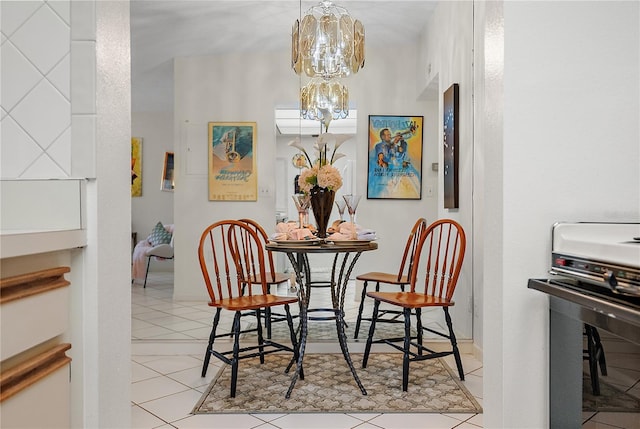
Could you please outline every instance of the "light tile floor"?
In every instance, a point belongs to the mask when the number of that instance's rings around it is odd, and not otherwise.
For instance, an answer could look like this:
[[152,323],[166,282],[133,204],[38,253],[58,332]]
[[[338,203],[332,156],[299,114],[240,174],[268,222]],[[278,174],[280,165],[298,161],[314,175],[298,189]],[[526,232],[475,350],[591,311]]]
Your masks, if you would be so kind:
[[[196,428],[213,427],[217,428],[304,429],[318,428],[329,429],[357,429],[466,428],[482,428],[482,414],[303,414],[245,414],[191,415],[190,412],[216,373],[220,362],[212,358],[212,367],[205,378],[200,377],[202,357],[209,332],[212,314],[205,302],[173,302],[173,273],[150,273],[146,290],[137,284],[132,285],[132,407],[132,428]],[[632,347],[601,332],[605,341],[609,374],[604,380],[640,398],[640,347]],[[628,413],[584,413],[583,429],[640,428],[640,414]],[[465,369],[465,385],[482,406],[482,363],[470,354],[463,354],[463,365]],[[358,306],[352,295],[345,305],[345,320],[354,321]],[[448,358],[448,365],[455,367],[453,360]],[[359,344],[349,343],[352,350]]]

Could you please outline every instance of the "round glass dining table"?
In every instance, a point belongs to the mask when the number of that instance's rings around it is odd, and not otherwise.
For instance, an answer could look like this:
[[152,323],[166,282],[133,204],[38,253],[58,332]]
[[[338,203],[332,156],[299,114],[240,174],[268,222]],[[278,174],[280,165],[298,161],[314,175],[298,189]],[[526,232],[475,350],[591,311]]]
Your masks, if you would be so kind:
[[308,315],[310,294],[312,286],[311,271],[308,255],[316,253],[334,254],[330,281],[332,308],[335,317],[337,333],[340,346],[343,355],[355,380],[363,395],[367,394],[357,374],[348,350],[344,318],[344,303],[346,290],[351,273],[362,253],[368,251],[376,250],[378,246],[377,242],[364,240],[327,241],[313,240],[270,241],[265,248],[270,251],[286,253],[296,273],[297,283],[302,286],[297,288],[300,305],[300,330],[299,353],[296,370],[286,395],[289,399],[298,378],[304,379],[303,366],[303,361],[308,331]]

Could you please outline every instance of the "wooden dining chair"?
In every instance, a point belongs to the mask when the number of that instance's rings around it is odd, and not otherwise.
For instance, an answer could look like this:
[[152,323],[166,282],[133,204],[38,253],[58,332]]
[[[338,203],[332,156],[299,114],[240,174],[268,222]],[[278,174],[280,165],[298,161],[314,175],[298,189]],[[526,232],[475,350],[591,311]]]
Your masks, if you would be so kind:
[[[374,299],[374,311],[365,348],[362,366],[366,368],[371,349],[372,343],[385,343],[403,352],[403,369],[402,390],[407,392],[409,375],[409,362],[438,358],[453,354],[455,359],[460,379],[464,381],[464,373],[448,307],[454,305],[453,296],[465,254],[466,240],[463,228],[454,220],[442,219],[431,224],[421,234],[415,256],[415,265],[410,278],[410,290],[405,292],[367,292],[368,296]],[[404,316],[404,337],[373,340],[381,302],[400,308]],[[421,314],[422,308],[439,307],[443,309],[448,332],[443,332],[422,326]],[[438,352],[423,346],[423,330],[448,339],[453,350]],[[411,311],[415,311],[417,336],[411,337]],[[420,275],[420,285],[417,279]]]
[[[298,302],[297,297],[285,297],[270,294],[268,290],[264,248],[256,232],[244,222],[233,220],[223,220],[208,226],[203,232],[199,241],[198,252],[199,263],[210,300],[209,305],[216,309],[202,368],[202,377],[206,376],[211,355],[231,366],[231,383],[230,396],[235,398],[239,360],[259,357],[260,363],[264,363],[265,355],[276,352],[285,351],[292,353],[294,361],[298,358],[298,349],[289,306]],[[272,307],[283,307],[290,333],[291,346],[264,339],[262,331],[261,312]],[[234,316],[231,332],[217,333],[222,310],[233,312]],[[232,350],[219,351],[214,349],[215,339],[231,336],[233,343]],[[252,332],[257,332],[257,344],[240,346],[240,335]],[[241,319],[245,316],[256,317],[257,328],[241,328]],[[254,282],[256,278],[262,279],[259,283]]]
[[[375,291],[380,291],[380,283],[399,286],[400,291],[404,291],[407,284],[409,284],[410,274],[412,269],[417,245],[422,232],[427,227],[427,221],[423,218],[419,218],[415,223],[408,237],[400,265],[397,273],[377,272],[369,272],[356,276],[356,279],[364,282],[360,302],[355,328],[354,339],[358,338],[360,328],[362,320],[371,321],[372,319],[362,317],[367,290],[368,282],[376,282]],[[380,312],[377,322],[396,323],[404,323],[399,318],[403,311],[395,309],[387,309]],[[387,316],[385,319],[379,316]]]
[[[266,272],[265,277],[270,294],[273,288],[271,287],[289,283],[291,275],[284,273],[276,272],[273,255],[271,251],[265,250]],[[286,321],[285,315],[281,313],[273,313],[270,308],[267,308],[264,314],[267,338],[272,338],[272,322]],[[269,239],[268,235],[264,229],[257,221],[247,218],[243,218],[238,221],[245,223],[253,229],[259,237],[263,247],[268,243]],[[254,284],[260,284],[262,279],[255,269],[253,272],[255,276],[250,280]]]

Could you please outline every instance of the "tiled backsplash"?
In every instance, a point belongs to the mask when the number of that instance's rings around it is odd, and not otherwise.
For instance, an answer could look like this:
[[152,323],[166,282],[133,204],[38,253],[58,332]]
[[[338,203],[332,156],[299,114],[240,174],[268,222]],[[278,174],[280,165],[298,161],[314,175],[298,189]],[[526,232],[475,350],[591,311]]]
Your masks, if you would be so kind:
[[2,109],[0,170],[3,179],[14,179],[82,177],[95,177],[94,155],[95,139],[95,64],[95,5],[93,1],[4,1],[0,2],[1,62],[2,89],[0,102]]

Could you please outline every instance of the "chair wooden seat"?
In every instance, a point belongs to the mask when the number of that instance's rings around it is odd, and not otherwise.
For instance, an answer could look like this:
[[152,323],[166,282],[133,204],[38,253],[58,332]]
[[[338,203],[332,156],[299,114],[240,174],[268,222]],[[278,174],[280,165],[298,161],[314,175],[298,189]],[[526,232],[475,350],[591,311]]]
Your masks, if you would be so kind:
[[243,296],[239,297],[222,299],[217,302],[209,302],[209,306],[216,307],[220,307],[232,311],[238,311],[251,310],[287,304],[293,304],[298,302],[297,297],[284,297],[272,295],[254,295],[250,296]]
[[399,277],[397,273],[375,272],[371,272],[356,276],[356,279],[363,281],[381,282],[382,283],[397,285],[405,285],[409,283],[409,279],[407,275],[403,275]]
[[[277,285],[286,283],[290,281],[291,277],[289,274],[283,273],[274,272],[274,273],[267,271],[265,274],[266,281],[269,286]],[[261,279],[259,274],[252,280],[257,284],[261,283]]]
[[[367,288],[369,282],[376,282],[375,291],[379,293],[381,284],[387,284],[397,286],[404,292],[406,286],[410,281],[410,275],[413,265],[414,257],[418,241],[422,232],[427,226],[425,218],[419,218],[415,223],[407,239],[402,259],[400,264],[398,273],[374,272],[370,272],[358,275],[356,279],[364,282],[359,307],[355,328],[354,339],[358,338],[360,327],[362,320],[371,321],[371,318],[363,317],[364,303],[367,296]],[[390,309],[384,309],[378,316],[378,322],[393,323],[403,323],[399,318],[401,311]],[[379,316],[389,316],[385,318]]]
[[453,306],[455,302],[449,301],[446,297],[441,297],[412,292],[370,292],[366,295],[376,300],[400,307],[411,309],[434,306]]
[[[454,304],[452,300],[464,257],[466,242],[464,231],[458,223],[448,218],[431,223],[420,235],[414,257],[413,268],[410,273],[410,290],[406,292],[368,292],[367,296],[374,299],[373,313],[362,362],[362,367],[366,368],[373,343],[387,344],[403,353],[403,368],[402,391],[408,391],[409,370],[410,362],[443,357],[449,355],[454,355],[460,379],[464,381],[464,371],[448,308]],[[383,312],[379,307],[382,302],[400,309],[404,322],[404,336],[373,340],[378,319]],[[421,314],[422,308],[439,307],[443,309],[448,333],[422,325]],[[435,351],[423,345],[423,335],[424,331],[449,339],[452,349],[443,351]],[[412,336],[411,324],[411,315],[415,315],[417,336]],[[419,265],[424,254],[424,267]],[[422,280],[418,286],[418,276]]]

